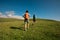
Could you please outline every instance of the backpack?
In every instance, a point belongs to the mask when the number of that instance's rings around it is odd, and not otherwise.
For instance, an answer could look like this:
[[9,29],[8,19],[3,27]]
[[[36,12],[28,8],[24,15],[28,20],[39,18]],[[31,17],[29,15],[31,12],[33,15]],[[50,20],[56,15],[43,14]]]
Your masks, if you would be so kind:
[[25,15],[25,19],[28,19],[29,18],[29,14],[27,12]]

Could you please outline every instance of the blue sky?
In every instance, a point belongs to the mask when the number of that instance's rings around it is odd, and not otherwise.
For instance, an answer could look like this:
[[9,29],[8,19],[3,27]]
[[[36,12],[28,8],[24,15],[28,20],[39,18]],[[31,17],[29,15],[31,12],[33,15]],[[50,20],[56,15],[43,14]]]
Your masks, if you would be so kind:
[[6,11],[14,11],[15,13],[15,15],[21,16],[26,12],[24,11],[28,10],[31,17],[33,16],[31,15],[35,14],[37,17],[38,18],[51,19],[56,20],[60,20],[60,0],[0,0],[0,13],[1,11],[4,15]]

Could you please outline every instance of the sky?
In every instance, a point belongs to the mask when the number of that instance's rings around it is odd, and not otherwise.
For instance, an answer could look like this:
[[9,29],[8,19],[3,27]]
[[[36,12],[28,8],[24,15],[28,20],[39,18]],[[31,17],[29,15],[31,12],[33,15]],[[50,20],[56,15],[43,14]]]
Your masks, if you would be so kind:
[[8,12],[12,12],[10,11],[14,12],[14,15],[23,16],[23,15],[27,9],[29,11],[30,17],[34,16],[32,15],[35,14],[37,18],[50,19],[55,20],[59,20],[60,22],[60,0],[0,0],[0,13],[4,14],[3,15],[7,13]]

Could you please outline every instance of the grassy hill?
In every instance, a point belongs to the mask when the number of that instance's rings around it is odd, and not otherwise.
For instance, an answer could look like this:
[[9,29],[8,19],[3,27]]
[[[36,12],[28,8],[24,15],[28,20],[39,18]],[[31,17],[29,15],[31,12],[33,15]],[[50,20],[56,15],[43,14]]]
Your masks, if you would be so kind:
[[19,19],[7,18],[0,18],[0,22],[8,22],[17,21],[21,21]]
[[41,19],[37,19],[35,24],[33,26],[32,24],[32,20],[30,20],[30,28],[26,31],[23,30],[24,26],[24,21],[23,20],[11,19],[6,19],[0,18],[0,40],[60,40],[60,22],[59,21],[49,20]]

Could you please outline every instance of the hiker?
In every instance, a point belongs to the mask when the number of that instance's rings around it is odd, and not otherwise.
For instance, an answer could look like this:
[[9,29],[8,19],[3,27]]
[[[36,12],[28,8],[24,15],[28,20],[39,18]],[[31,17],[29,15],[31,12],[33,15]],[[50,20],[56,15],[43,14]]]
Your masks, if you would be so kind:
[[36,18],[34,13],[33,15],[33,24],[32,24],[33,26],[36,21]]
[[26,12],[23,17],[24,17],[24,30],[30,29],[29,28],[29,13],[27,9]]

